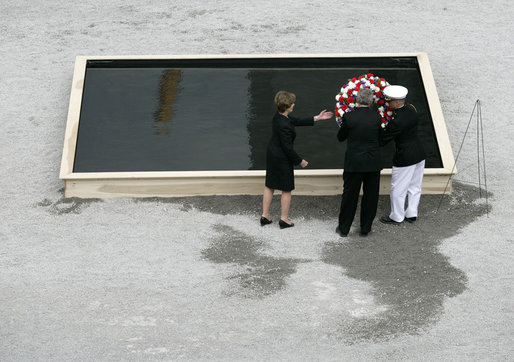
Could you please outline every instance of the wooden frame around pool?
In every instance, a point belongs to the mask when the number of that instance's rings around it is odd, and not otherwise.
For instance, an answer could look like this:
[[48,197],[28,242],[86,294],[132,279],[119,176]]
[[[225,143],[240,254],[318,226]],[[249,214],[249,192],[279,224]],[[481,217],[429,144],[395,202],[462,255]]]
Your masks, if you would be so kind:
[[[76,59],[64,143],[60,174],[65,186],[65,197],[94,198],[133,197],[168,197],[202,195],[238,195],[243,194],[258,195],[263,193],[265,170],[224,171],[182,171],[73,173],[73,166],[76,148],[86,66],[88,60],[147,59],[206,59],[229,58],[284,58],[337,57],[416,57],[419,65],[442,161],[443,167],[425,169],[422,192],[426,194],[438,194],[451,191],[451,176],[455,171],[453,154],[427,53],[403,53],[401,54],[368,54],[262,55],[184,55],[144,56],[79,56]],[[333,195],[342,193],[342,169],[309,170],[299,169],[295,171],[295,195]],[[389,194],[392,169],[384,169],[381,174],[380,194]]]

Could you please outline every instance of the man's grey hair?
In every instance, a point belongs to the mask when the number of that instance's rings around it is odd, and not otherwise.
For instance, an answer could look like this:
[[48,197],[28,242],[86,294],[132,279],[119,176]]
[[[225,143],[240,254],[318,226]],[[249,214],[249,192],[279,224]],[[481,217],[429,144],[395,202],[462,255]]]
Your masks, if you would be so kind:
[[364,105],[370,105],[373,101],[373,96],[374,94],[372,90],[367,88],[359,90],[359,91],[357,95],[357,103]]

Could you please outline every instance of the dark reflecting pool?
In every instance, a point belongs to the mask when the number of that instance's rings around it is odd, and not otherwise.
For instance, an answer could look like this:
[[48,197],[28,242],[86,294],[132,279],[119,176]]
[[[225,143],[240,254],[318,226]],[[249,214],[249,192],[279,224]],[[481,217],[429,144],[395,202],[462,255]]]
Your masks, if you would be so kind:
[[[311,116],[323,109],[334,110],[335,97],[346,80],[370,72],[385,79],[392,84],[401,84],[409,89],[408,101],[416,106],[421,118],[420,135],[428,155],[427,168],[441,168],[442,163],[416,57],[390,58],[225,59],[207,60],[144,60],[88,61],[86,71],[73,172],[197,171],[222,170],[265,170],[265,151],[271,132],[271,120],[275,110],[273,98],[277,90],[287,90],[296,94],[297,99],[294,116]],[[297,128],[296,150],[308,161],[311,169],[342,169],[345,145],[336,140],[337,127],[336,120],[321,121],[314,127]],[[383,152],[383,164],[385,168],[391,168],[394,145],[390,144]]]

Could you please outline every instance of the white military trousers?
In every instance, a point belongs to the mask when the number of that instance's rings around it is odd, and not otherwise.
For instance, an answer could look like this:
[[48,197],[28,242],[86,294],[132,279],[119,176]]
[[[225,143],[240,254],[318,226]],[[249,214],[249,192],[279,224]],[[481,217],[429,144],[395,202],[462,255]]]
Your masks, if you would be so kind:
[[[391,212],[389,216],[392,220],[399,222],[403,221],[405,217],[418,217],[418,210],[421,194],[421,189],[425,164],[425,160],[413,165],[404,167],[392,167],[392,175],[390,196],[391,206]],[[408,205],[405,210],[405,201],[408,196]]]

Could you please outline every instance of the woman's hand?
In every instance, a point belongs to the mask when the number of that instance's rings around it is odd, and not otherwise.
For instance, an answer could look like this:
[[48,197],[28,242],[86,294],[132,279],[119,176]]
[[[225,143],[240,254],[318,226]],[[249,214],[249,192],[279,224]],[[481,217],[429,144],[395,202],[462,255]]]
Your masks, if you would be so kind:
[[322,111],[318,114],[319,115],[314,116],[314,121],[316,122],[320,120],[324,120],[332,118],[333,114],[333,112],[327,112],[326,109]]
[[305,160],[303,158],[300,164],[301,167],[304,168],[308,165],[308,162]]

